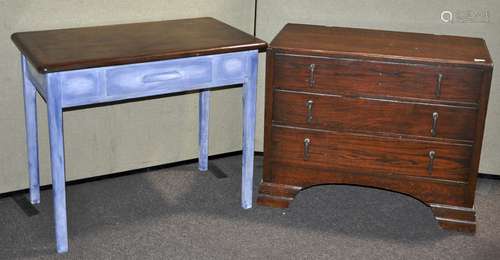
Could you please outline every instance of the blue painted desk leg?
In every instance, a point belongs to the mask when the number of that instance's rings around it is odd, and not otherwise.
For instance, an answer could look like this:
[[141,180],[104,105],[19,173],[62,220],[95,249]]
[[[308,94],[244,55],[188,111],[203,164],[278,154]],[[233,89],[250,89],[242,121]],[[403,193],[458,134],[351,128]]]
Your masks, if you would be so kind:
[[61,99],[62,91],[57,74],[47,74],[47,99],[50,145],[50,151],[52,178],[54,205],[55,229],[56,233],[57,253],[68,252],[67,224],[66,207],[65,176],[63,129],[63,123]]
[[249,77],[243,85],[243,147],[242,170],[242,208],[247,209],[252,208],[253,171],[254,161],[254,140],[255,134],[256,100],[256,93],[258,57],[258,53],[256,51],[250,55],[250,63],[248,67],[249,71]]
[[210,90],[201,90],[199,98],[199,171],[208,171],[208,161],[209,127],[210,102]]
[[32,204],[36,204],[40,203],[39,169],[38,148],[37,122],[36,99],[36,90],[34,86],[29,80],[27,72],[27,61],[25,57],[21,55],[21,61],[23,76],[23,89],[24,97],[25,119],[28,165],[29,179],[30,193],[30,200]]

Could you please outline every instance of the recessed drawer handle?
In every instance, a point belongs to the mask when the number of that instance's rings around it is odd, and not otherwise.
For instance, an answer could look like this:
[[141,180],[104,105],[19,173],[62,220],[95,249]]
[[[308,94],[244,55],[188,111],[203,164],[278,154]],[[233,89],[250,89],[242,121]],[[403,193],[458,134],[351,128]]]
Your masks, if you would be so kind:
[[173,80],[182,78],[182,74],[178,71],[169,71],[165,72],[152,74],[150,74],[143,76],[142,81],[143,83],[147,83],[162,82]]
[[314,102],[312,100],[308,100],[306,103],[307,112],[307,116],[306,121],[307,119],[307,123],[311,123],[313,118],[312,112],[313,104]]
[[438,112],[433,112],[432,117],[432,123],[431,134],[434,138],[437,134],[437,127],[438,115],[439,117]]
[[307,139],[304,139],[304,160],[308,160],[309,158],[309,153],[311,142],[309,138],[305,138]]
[[428,167],[427,169],[430,175],[431,174],[432,174],[433,169],[434,161],[436,158],[436,152],[432,150],[433,151],[430,151],[428,155],[429,159]]
[[309,69],[309,85],[310,87],[314,87],[315,83],[315,73],[316,65],[314,64],[310,64]]
[[436,97],[440,97],[441,93],[441,85],[443,77],[442,73],[439,73],[437,77],[436,83],[435,94]]

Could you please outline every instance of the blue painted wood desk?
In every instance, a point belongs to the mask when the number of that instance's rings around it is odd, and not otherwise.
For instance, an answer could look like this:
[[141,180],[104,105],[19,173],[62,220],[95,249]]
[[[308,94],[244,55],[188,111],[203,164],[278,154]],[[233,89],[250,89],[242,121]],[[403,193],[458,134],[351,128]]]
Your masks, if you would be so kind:
[[267,43],[212,18],[190,19],[45,31],[14,33],[11,38],[21,52],[28,158],[31,203],[36,204],[40,202],[36,106],[37,91],[47,103],[49,130],[51,167],[57,252],[68,252],[63,129],[63,110],[67,108],[123,100],[196,90],[200,90],[199,107],[199,169],[205,172],[208,168],[208,135],[210,88],[243,83],[243,144],[241,206],[246,209],[252,208],[252,188],[258,52],[265,50]]

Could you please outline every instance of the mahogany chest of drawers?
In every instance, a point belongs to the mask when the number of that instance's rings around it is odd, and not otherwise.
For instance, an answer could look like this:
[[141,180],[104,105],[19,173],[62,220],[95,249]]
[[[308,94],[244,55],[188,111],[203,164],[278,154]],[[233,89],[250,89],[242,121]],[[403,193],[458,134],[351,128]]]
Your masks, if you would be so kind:
[[430,206],[438,223],[443,228],[475,232],[474,197],[493,65],[484,40],[476,38],[293,24],[287,24],[271,43],[267,53],[264,165],[263,179],[259,189],[258,204],[286,208],[300,190],[317,184],[349,184],[380,188],[409,195]]

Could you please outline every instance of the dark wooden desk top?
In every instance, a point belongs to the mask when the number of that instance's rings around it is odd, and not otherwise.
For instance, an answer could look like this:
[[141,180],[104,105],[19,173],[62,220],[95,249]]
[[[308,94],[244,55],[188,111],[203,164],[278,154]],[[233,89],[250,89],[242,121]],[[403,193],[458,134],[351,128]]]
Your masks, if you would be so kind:
[[264,51],[267,47],[267,43],[248,34],[215,19],[206,17],[200,18],[128,24],[53,30],[15,33],[10,37],[19,49],[41,73],[134,63],[161,60],[175,58],[223,53],[248,50],[255,50]]
[[[298,24],[287,24],[270,44],[271,48],[287,50],[298,52],[307,50],[309,53],[316,52],[320,55],[364,56],[373,58],[414,60],[412,61],[464,64],[469,64],[483,66],[492,66],[492,61],[485,43],[483,39],[475,38],[427,34],[375,30]],[[483,59],[482,63],[474,59]]]

